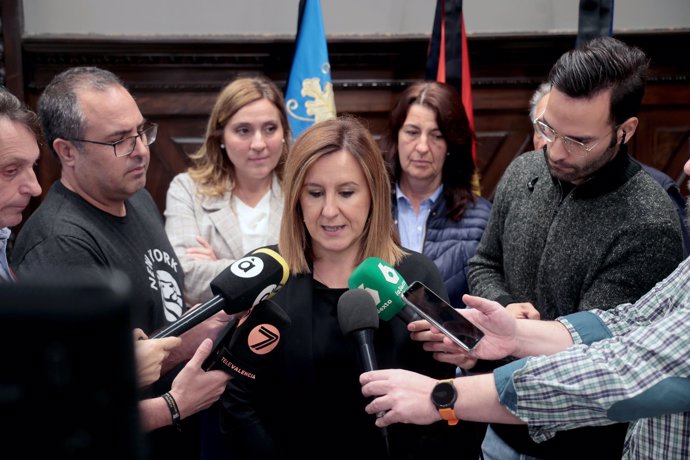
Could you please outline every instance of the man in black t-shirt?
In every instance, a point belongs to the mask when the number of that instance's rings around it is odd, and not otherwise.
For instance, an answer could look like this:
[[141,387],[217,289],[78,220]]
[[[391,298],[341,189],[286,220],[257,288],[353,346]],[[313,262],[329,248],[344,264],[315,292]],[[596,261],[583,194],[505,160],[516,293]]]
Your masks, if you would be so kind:
[[[53,184],[42,203],[28,220],[17,238],[12,263],[18,275],[27,279],[42,274],[82,268],[107,271],[116,270],[126,273],[130,280],[135,304],[132,314],[133,325],[150,334],[177,320],[188,309],[183,300],[183,272],[165,233],[160,213],[144,187],[150,158],[149,146],[156,140],[157,125],[146,120],[120,79],[110,72],[92,67],[76,67],[57,75],[46,88],[39,101],[39,112],[46,139],[62,166],[61,179]],[[220,396],[229,377],[221,371],[204,373],[197,361],[195,369],[188,369],[171,385],[182,365],[189,360],[205,338],[215,339],[228,318],[223,312],[181,335],[182,345],[174,349],[164,364],[164,374],[140,401],[142,428],[151,432],[150,445],[153,458],[199,458],[197,417],[188,417],[209,406]],[[172,428],[179,418],[184,419],[182,433]],[[210,352],[211,345],[207,340],[200,351]]]

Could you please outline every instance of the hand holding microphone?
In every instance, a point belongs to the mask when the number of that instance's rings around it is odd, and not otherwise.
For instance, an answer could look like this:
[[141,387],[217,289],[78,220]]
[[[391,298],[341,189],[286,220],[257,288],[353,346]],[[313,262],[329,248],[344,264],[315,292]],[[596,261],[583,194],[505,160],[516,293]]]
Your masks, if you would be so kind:
[[134,337],[135,359],[137,370],[137,383],[140,388],[146,387],[159,379],[163,368],[163,363],[170,353],[172,349],[180,345],[181,339],[177,337],[171,337],[156,339],[148,339],[141,329],[137,328],[134,331]]
[[[226,373],[217,371],[207,372],[200,365],[212,350],[212,339],[205,339],[199,346],[192,357],[181,370],[173,381],[170,391],[159,397],[146,399],[139,402],[139,408],[141,415],[141,428],[145,433],[170,424],[171,416],[173,425],[178,426],[181,420],[209,407],[220,398],[230,378]],[[159,402],[161,398],[169,408],[161,408]],[[175,338],[161,340],[175,340]]]
[[289,271],[286,261],[276,252],[266,247],[255,250],[237,260],[212,280],[210,284],[214,297],[210,300],[193,309],[172,324],[151,335],[151,339],[172,336],[178,336],[222,310],[229,314],[233,314],[252,308],[263,300],[270,298],[273,294],[285,284],[289,275]]

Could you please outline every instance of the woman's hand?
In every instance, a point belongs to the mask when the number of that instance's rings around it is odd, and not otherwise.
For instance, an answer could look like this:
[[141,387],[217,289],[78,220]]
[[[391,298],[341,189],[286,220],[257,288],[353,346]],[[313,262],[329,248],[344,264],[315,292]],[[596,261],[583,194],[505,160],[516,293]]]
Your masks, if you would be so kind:
[[209,243],[205,239],[200,236],[197,236],[196,239],[200,246],[195,246],[187,248],[186,251],[187,256],[197,260],[208,260],[213,261],[217,260],[217,256]]

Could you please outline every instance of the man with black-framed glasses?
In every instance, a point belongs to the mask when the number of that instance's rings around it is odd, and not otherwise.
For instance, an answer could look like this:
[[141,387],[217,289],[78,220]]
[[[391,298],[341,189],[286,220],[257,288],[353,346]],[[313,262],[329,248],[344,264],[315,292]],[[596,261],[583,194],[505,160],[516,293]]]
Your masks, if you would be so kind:
[[[20,231],[13,251],[11,263],[18,276],[28,279],[44,276],[63,270],[87,269],[94,272],[122,271],[129,277],[134,300],[131,325],[149,335],[175,321],[190,308],[183,301],[183,271],[165,232],[160,212],[145,187],[151,147],[157,136],[157,125],[146,120],[132,96],[118,77],[108,71],[94,67],[76,67],[65,71],[54,77],[39,99],[39,114],[47,143],[61,164],[61,175]],[[192,460],[200,456],[199,417],[189,417],[212,405],[222,393],[230,376],[222,372],[204,372],[200,364],[211,351],[207,337],[214,339],[225,324],[227,314],[221,313],[183,334],[181,345],[172,350],[163,365],[162,378],[142,392],[140,404],[141,428],[149,433],[150,459],[186,458]],[[198,348],[199,355],[180,371]],[[95,347],[96,356],[98,344],[83,344]]]
[[116,157],[123,157],[129,155],[136,149],[138,139],[147,146],[149,146],[155,142],[157,134],[158,125],[155,123],[147,123],[137,130],[138,134],[122,138],[113,142],[108,142],[80,139],[66,139],[70,141],[81,143],[89,143],[109,146],[113,148],[113,152]]
[[[664,191],[627,153],[627,145],[639,125],[637,115],[644,91],[648,60],[642,51],[610,37],[593,39],[582,47],[565,53],[552,68],[549,75],[551,89],[545,110],[533,120],[536,130],[546,141],[546,148],[520,155],[509,166],[497,187],[491,217],[475,256],[471,259],[468,278],[472,294],[497,301],[516,317],[549,320],[575,312],[633,302],[675,269],[682,259],[683,250],[680,226],[674,206]],[[526,428],[493,424],[489,430],[483,446],[485,459],[564,458],[621,458],[626,425],[580,429],[562,432],[546,442],[537,444],[531,440]]]

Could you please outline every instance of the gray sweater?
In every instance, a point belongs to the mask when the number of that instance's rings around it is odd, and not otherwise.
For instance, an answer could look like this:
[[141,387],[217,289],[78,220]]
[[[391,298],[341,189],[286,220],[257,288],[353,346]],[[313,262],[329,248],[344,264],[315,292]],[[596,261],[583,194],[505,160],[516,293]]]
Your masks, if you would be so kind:
[[472,294],[495,300],[505,305],[515,302],[530,302],[540,311],[542,319],[551,319],[573,312],[595,308],[610,308],[622,303],[635,301],[675,269],[682,259],[683,250],[681,232],[676,211],[665,191],[626,154],[621,153],[584,183],[572,188],[551,177],[542,150],[524,154],[514,160],[506,171],[498,186],[490,219],[475,256],[470,260],[469,283]]

